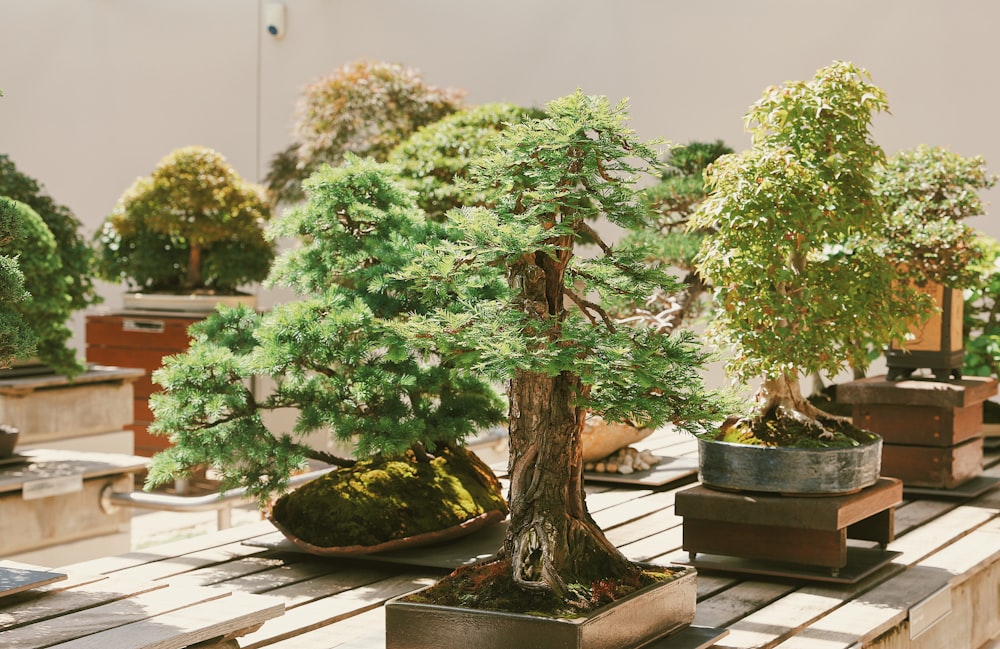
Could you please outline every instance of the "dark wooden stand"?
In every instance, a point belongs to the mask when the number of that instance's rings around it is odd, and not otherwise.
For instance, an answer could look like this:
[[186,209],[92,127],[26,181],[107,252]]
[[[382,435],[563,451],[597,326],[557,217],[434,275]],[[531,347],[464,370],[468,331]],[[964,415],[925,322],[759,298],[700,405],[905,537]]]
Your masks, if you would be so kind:
[[86,356],[88,362],[106,365],[140,368],[147,372],[134,383],[134,421],[130,427],[134,436],[134,454],[148,457],[168,446],[168,438],[150,435],[146,430],[153,417],[148,404],[149,396],[158,389],[151,380],[151,373],[161,366],[163,357],[185,351],[189,346],[188,326],[204,319],[204,315],[187,313],[150,311],[146,312],[120,312],[86,316]]
[[834,577],[848,564],[847,538],[875,541],[883,548],[894,538],[894,507],[902,501],[902,481],[883,477],[874,485],[853,494],[833,496],[791,496],[746,492],[723,492],[700,485],[676,493],[675,510],[683,519],[683,547],[693,561],[699,553],[715,554],[749,559],[827,568]]
[[924,379],[888,380],[884,377],[871,377],[836,386],[836,401],[853,405],[854,424],[883,436],[882,474],[900,478],[907,488],[955,489],[975,479],[983,472],[983,401],[997,393],[997,380],[991,377],[971,377],[947,381]]

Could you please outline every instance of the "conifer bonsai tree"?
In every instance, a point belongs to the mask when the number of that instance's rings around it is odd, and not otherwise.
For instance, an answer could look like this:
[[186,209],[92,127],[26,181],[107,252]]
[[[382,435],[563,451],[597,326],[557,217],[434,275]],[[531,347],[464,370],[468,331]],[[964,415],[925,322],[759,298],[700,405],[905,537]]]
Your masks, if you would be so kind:
[[709,288],[696,270],[694,260],[706,232],[690,228],[690,218],[697,206],[707,195],[704,177],[705,169],[720,156],[734,152],[720,140],[713,142],[695,142],[669,149],[659,182],[642,190],[641,195],[651,215],[650,227],[628,231],[620,243],[620,247],[645,249],[649,263],[675,269],[683,274],[683,288],[679,293],[670,295],[660,292],[646,297],[640,304],[625,304],[615,307],[616,313],[624,323],[642,323],[667,333],[685,324],[689,318],[701,312],[703,299]]
[[[387,166],[349,156],[341,167],[324,166],[305,182],[306,200],[272,222],[268,236],[297,238],[302,244],[280,254],[267,282],[296,290],[302,299],[280,304],[262,315],[247,308],[223,308],[189,329],[194,339],[187,353],[169,358],[153,377],[164,389],[150,398],[155,419],[148,430],[171,438],[172,446],[152,457],[147,484],[151,487],[208,465],[221,476],[223,490],[244,486],[265,508],[285,491],[290,475],[314,460],[341,467],[329,479],[360,490],[339,497],[342,510],[326,515],[331,498],[298,503],[321,485],[326,476],[280,498],[274,506],[274,520],[316,546],[376,545],[406,535],[455,524],[468,515],[480,515],[479,507],[506,509],[498,483],[490,470],[459,446],[466,437],[503,419],[503,401],[485,379],[458,367],[454,358],[429,358],[414,351],[392,325],[398,319],[449,302],[452,296],[442,295],[439,302],[425,302],[423,294],[393,275],[409,264],[419,244],[454,236],[446,226],[429,221]],[[324,432],[353,448],[352,457],[336,457],[322,444],[309,443],[311,434]],[[290,408],[298,410],[293,430],[269,429],[267,413]],[[431,474],[445,457],[451,465],[467,465],[474,477],[468,480]],[[272,379],[276,386],[267,395],[255,397],[245,383],[255,377]],[[390,495],[380,490],[395,477],[421,476]],[[482,486],[485,492],[464,502],[454,492],[460,482],[466,488]],[[408,519],[425,505],[439,505],[434,516],[417,520]],[[431,496],[420,488],[443,490]]]
[[422,126],[435,122],[460,108],[463,95],[461,91],[426,85],[417,69],[396,64],[359,60],[344,65],[331,74],[312,82],[303,90],[296,108],[292,144],[272,158],[264,181],[275,205],[296,202],[303,199],[301,183],[323,164],[339,165],[347,153],[385,161],[391,150]]
[[[24,278],[18,266],[17,259],[6,254],[0,254],[0,366],[8,366],[14,359],[28,356],[34,352],[36,337],[21,313],[16,307],[28,297],[24,287]],[[0,249],[7,249],[12,241],[20,235],[21,210],[15,202],[0,196]]]
[[134,290],[165,293],[235,294],[240,285],[259,281],[266,276],[274,254],[274,245],[264,237],[264,227],[272,212],[262,189],[242,179],[221,154],[207,147],[189,146],[172,151],[159,162],[151,175],[139,178],[123,194],[96,236],[96,268],[98,276],[108,281],[124,281]]
[[877,169],[886,158],[869,133],[873,115],[888,108],[884,92],[872,83],[868,72],[849,63],[839,61],[818,71],[811,80],[767,88],[745,117],[752,139],[752,149],[719,158],[708,171],[711,193],[699,207],[692,221],[695,227],[710,230],[697,257],[698,269],[714,287],[718,313],[708,329],[710,339],[729,349],[727,368],[738,380],[762,379],[753,416],[729,419],[722,428],[727,440],[781,445],[800,440],[803,445],[856,444],[844,422],[819,411],[804,397],[799,376],[819,372],[833,375],[846,366],[866,367],[866,341],[882,345],[905,338],[908,323],[926,317],[932,305],[909,285],[896,283],[901,274],[882,246],[890,221],[876,193]]
[[[963,325],[963,339],[966,352],[963,373],[972,376],[1000,376],[1000,242],[987,235],[979,234],[976,247],[983,253],[979,261],[971,267],[977,272],[976,280],[966,292]],[[989,404],[990,415],[995,415],[997,408]]]
[[[664,336],[643,328],[619,327],[592,296],[619,293],[649,294],[655,287],[674,284],[664,272],[645,265],[638,254],[618,254],[589,224],[600,216],[628,229],[645,223],[646,212],[634,189],[635,179],[657,160],[651,143],[639,142],[626,124],[626,103],[612,107],[607,99],[577,92],[545,106],[546,118],[509,126],[498,138],[497,150],[475,162],[471,182],[490,197],[486,206],[453,210],[448,218],[463,238],[430,246],[402,276],[422,283],[436,299],[448,293],[460,308],[438,309],[400,324],[414,343],[508,384],[510,453],[509,525],[497,561],[455,572],[427,594],[437,602],[487,608],[503,607],[498,594],[513,595],[512,610],[593,609],[601,598],[591,587],[602,581],[636,584],[642,579],[642,569],[628,560],[608,540],[586,509],[580,442],[585,413],[592,410],[610,421],[630,420],[654,427],[669,421],[694,431],[720,413],[713,395],[704,389],[698,372],[704,357],[690,335]],[[581,241],[595,241],[602,254],[590,259],[574,253]],[[507,290],[495,295],[483,290],[485,277],[502,278]],[[463,593],[449,600],[444,594],[458,590]]]
[[460,207],[482,205],[487,197],[468,183],[468,173],[472,161],[489,151],[495,144],[496,136],[510,125],[542,116],[542,111],[503,103],[492,103],[459,110],[418,129],[393,149],[388,156],[388,161],[399,168],[400,179],[415,192],[418,205],[434,220],[443,221],[448,210]]

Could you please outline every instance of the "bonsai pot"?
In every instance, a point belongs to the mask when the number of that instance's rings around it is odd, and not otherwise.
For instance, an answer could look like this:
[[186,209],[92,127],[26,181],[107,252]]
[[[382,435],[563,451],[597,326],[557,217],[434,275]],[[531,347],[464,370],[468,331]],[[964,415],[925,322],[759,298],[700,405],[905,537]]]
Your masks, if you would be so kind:
[[846,448],[792,448],[743,444],[698,438],[700,481],[707,486],[732,491],[754,491],[793,494],[842,494],[856,492],[875,483],[879,478],[881,467],[882,438],[877,436],[873,441]]
[[12,457],[19,437],[19,430],[13,426],[7,425],[0,425],[0,459],[4,459]]
[[386,629],[386,649],[439,649],[443,647],[473,647],[480,649],[636,649],[657,639],[686,628],[694,620],[696,597],[696,572],[693,568],[670,567],[677,574],[674,579],[650,585],[595,611],[589,615],[573,619],[455,607],[406,601],[407,596],[398,597],[385,603]]

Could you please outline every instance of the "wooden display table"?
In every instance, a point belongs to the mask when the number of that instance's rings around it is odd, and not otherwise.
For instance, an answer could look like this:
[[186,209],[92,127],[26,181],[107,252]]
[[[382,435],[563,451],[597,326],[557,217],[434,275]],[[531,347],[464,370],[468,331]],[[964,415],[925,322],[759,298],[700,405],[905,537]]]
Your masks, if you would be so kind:
[[875,541],[883,548],[894,538],[894,509],[902,500],[902,482],[896,479],[883,477],[874,485],[853,494],[834,496],[806,497],[744,492],[724,492],[699,485],[676,493],[675,510],[683,519],[683,548],[694,563],[699,553],[714,554],[749,559],[827,568],[835,579],[848,563],[847,538]]
[[107,486],[119,491],[131,491],[135,474],[145,468],[148,459],[130,455],[79,452],[44,449],[32,449],[0,462],[0,553],[0,557],[38,564],[58,564],[128,551],[131,543],[130,524],[132,510],[125,508],[109,513],[101,507],[101,493]]
[[976,479],[983,471],[983,402],[997,392],[998,381],[991,377],[975,377],[946,381],[926,379],[888,380],[884,377],[871,377],[836,386],[837,402],[853,404],[853,422],[858,426],[883,436],[882,474],[901,478],[907,488],[955,489]]

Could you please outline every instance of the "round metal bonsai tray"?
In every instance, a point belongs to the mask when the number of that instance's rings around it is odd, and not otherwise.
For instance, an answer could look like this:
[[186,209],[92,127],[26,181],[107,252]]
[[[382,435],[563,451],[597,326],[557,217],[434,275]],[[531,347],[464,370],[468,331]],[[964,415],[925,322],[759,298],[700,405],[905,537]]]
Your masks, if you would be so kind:
[[706,486],[735,491],[755,491],[799,495],[826,495],[854,493],[878,481],[881,467],[882,438],[878,438],[872,442],[849,448],[816,449],[771,447],[698,439],[700,480]]

